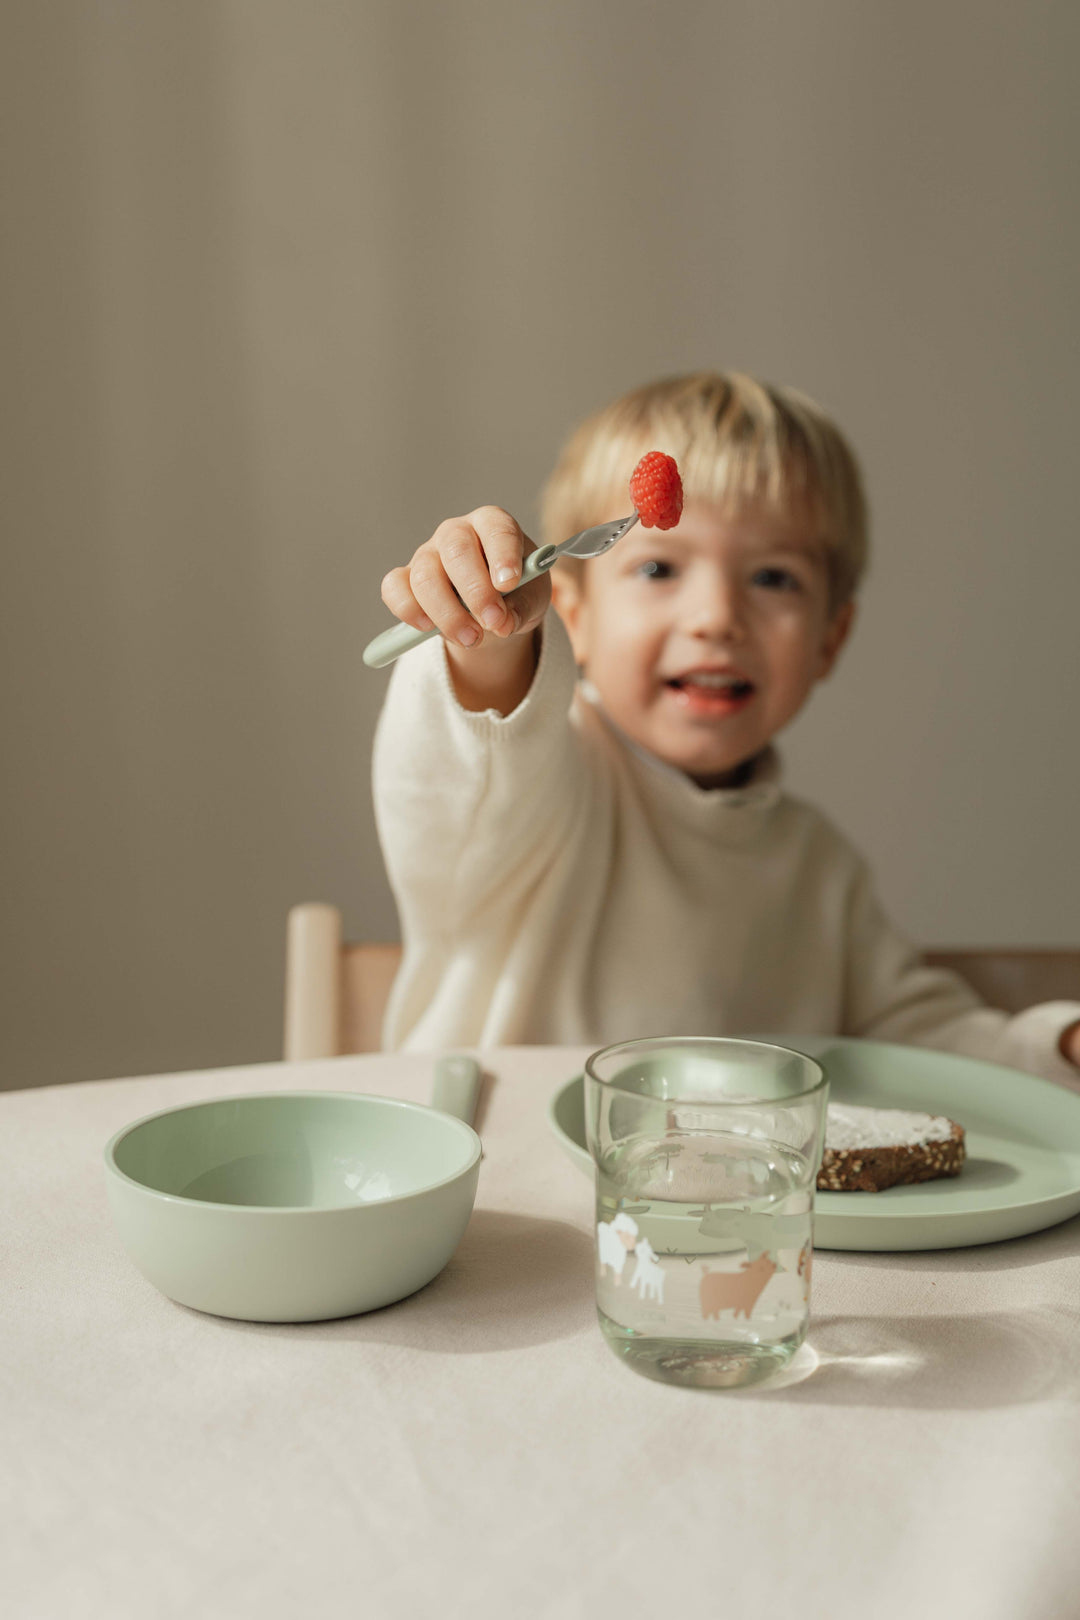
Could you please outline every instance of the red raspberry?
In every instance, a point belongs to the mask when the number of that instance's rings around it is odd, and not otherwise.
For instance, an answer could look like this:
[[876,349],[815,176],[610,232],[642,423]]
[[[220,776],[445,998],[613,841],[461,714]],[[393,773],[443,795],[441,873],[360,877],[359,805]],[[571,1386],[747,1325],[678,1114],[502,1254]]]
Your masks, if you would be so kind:
[[643,526],[667,530],[677,525],[683,509],[683,492],[681,480],[675,458],[656,450],[647,453],[636,466],[630,480],[630,495]]

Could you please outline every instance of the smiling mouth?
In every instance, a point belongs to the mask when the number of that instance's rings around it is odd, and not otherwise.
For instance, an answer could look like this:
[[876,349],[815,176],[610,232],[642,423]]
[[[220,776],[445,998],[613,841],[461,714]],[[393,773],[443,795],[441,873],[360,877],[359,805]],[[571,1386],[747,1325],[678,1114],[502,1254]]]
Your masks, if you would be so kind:
[[753,682],[734,676],[707,674],[700,672],[670,679],[664,683],[674,691],[717,701],[743,700],[751,696],[755,690]]
[[665,684],[671,695],[671,702],[687,721],[705,724],[722,724],[743,712],[754,700],[756,690],[752,682],[740,676],[712,671],[692,671],[682,676],[669,679]]

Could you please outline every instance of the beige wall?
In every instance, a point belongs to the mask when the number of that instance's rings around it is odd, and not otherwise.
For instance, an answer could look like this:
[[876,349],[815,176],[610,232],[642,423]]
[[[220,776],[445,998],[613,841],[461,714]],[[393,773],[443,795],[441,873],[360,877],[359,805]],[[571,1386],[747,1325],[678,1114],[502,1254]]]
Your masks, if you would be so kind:
[[567,428],[611,394],[656,374],[717,363],[797,384],[837,411],[863,456],[874,506],[876,557],[857,637],[840,671],[789,736],[791,776],[873,855],[893,914],[931,943],[1076,943],[1080,548],[1077,531],[1077,8],[1036,3],[566,3],[65,3],[10,0],[0,11],[0,98],[5,109],[2,512],[3,932],[0,1085],[18,1085],[275,1057],[279,1048],[284,912],[299,898],[337,899],[354,935],[393,937],[397,926],[374,835],[368,785],[369,743],[386,677],[362,669],[360,648],[385,622],[377,582],[447,515],[493,499],[533,522],[537,489]]

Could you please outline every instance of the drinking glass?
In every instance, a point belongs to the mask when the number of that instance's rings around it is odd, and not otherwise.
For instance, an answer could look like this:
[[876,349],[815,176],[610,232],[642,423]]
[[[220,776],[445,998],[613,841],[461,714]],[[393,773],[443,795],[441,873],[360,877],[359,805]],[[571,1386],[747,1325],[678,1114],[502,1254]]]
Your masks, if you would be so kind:
[[820,1065],[801,1053],[764,1042],[725,1038],[659,1037],[614,1044],[592,1054],[584,1065],[587,1144],[596,1166],[596,1277],[599,1324],[611,1349],[637,1372],[673,1384],[725,1388],[760,1382],[787,1364],[805,1338],[809,1315],[814,1190],[824,1142],[828,1081]]

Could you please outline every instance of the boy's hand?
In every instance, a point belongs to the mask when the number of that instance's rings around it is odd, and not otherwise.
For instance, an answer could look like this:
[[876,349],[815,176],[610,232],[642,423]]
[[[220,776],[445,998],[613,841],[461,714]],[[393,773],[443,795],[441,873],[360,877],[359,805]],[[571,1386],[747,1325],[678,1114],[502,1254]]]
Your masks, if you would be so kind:
[[1080,1022],[1076,1022],[1065,1029],[1060,1037],[1059,1048],[1062,1054],[1076,1066],[1080,1068]]
[[419,547],[408,565],[391,570],[382,580],[381,595],[386,606],[402,621],[420,630],[436,629],[454,647],[474,648],[484,640],[484,631],[501,640],[531,631],[541,620],[551,600],[551,583],[546,572],[516,593],[512,603],[503,602],[503,595],[516,590],[524,557],[535,548],[511,514],[495,506],[483,506],[464,516],[443,521],[429,540]]

